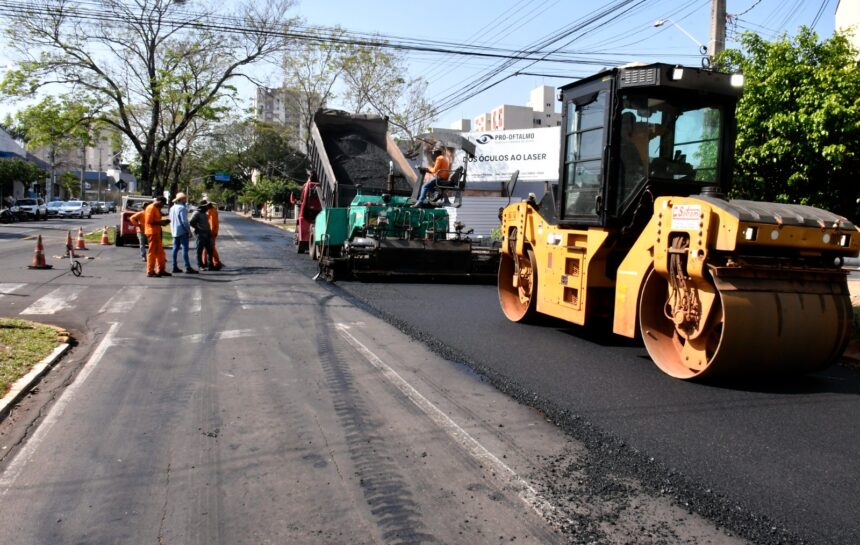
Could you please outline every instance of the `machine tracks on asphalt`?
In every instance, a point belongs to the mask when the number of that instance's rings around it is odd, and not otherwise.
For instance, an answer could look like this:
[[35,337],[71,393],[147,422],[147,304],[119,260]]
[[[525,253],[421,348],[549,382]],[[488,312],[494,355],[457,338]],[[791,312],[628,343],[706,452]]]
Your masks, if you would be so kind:
[[320,302],[315,330],[319,361],[324,373],[326,384],[332,394],[335,412],[345,434],[346,445],[370,513],[378,527],[385,543],[400,545],[431,544],[439,542],[429,532],[424,523],[412,490],[393,458],[379,430],[381,424],[375,420],[362,395],[356,386],[350,363],[356,356],[353,350],[336,342],[340,338],[332,324],[324,315],[325,303],[329,296]]

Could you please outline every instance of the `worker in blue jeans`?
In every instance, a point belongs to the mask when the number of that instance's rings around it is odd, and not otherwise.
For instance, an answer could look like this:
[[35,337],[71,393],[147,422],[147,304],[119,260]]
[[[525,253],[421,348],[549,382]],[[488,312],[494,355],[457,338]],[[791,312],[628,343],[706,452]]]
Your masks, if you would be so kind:
[[185,193],[179,192],[176,196],[174,203],[169,212],[170,223],[173,240],[173,273],[182,273],[183,271],[178,265],[177,259],[180,248],[182,248],[183,257],[186,268],[184,272],[191,274],[195,274],[199,272],[191,267],[189,256],[189,239],[191,231],[186,207],[187,197]]

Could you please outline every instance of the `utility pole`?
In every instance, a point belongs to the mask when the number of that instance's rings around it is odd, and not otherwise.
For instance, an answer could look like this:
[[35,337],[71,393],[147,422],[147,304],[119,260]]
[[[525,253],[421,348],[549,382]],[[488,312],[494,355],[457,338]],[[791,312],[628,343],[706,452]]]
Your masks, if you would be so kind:
[[726,0],[712,0],[711,7],[710,39],[708,45],[708,53],[712,59],[719,53],[725,49],[726,29]]

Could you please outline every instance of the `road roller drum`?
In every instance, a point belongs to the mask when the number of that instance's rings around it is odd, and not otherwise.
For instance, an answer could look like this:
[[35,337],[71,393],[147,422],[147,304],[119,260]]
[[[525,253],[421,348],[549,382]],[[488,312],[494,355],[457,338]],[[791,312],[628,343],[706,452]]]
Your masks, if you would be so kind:
[[717,297],[708,315],[703,317],[702,333],[688,339],[676,320],[672,320],[670,283],[652,270],[645,282],[640,302],[639,316],[642,339],[651,357],[660,369],[671,376],[682,379],[724,377],[780,376],[816,371],[834,363],[844,349],[851,331],[852,315],[845,276],[842,272],[798,280],[780,280],[763,273],[753,277],[714,276]]

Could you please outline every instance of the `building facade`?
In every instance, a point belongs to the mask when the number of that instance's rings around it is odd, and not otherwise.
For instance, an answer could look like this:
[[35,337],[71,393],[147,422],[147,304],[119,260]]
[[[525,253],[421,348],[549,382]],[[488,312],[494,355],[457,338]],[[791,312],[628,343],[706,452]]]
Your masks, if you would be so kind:
[[290,129],[294,139],[294,144],[302,142],[305,136],[305,129],[298,106],[300,95],[297,91],[285,88],[276,88],[258,87],[253,102],[256,121],[280,126]]
[[531,90],[527,106],[511,105],[506,104],[495,107],[492,111],[473,118],[472,127],[473,132],[525,129],[530,128],[542,128],[560,126],[561,122],[561,114],[555,111],[555,88],[551,86],[541,86]]
[[[849,32],[854,48],[860,51],[860,0],[840,0],[837,4],[835,15],[835,28],[840,31],[845,31]],[[860,53],[857,58],[860,59]]]

